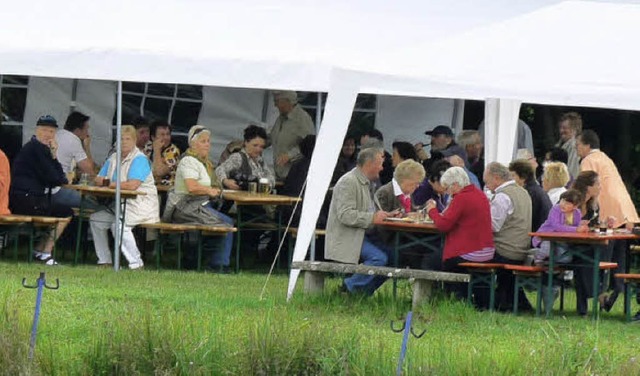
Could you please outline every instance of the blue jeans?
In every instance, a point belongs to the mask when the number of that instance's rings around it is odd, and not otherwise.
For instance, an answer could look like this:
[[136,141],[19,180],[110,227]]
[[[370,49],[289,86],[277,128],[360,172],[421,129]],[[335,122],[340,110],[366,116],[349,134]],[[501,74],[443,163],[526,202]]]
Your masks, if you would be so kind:
[[[55,208],[63,208],[67,210],[74,207],[79,209],[81,201],[81,196],[79,192],[75,190],[67,188],[61,187],[59,191],[51,195],[52,205]],[[89,209],[97,211],[105,209],[104,207],[96,203],[93,199],[89,198],[85,198],[84,203],[84,209]]]
[[[208,265],[212,268],[217,268],[221,266],[228,266],[230,263],[230,258],[233,242],[233,233],[230,232],[225,235],[211,239],[205,239],[203,244],[206,250],[212,250],[211,258]],[[233,226],[233,219],[214,209],[210,202],[204,207],[227,224]]]
[[[387,278],[383,276],[376,276],[360,274],[355,274],[343,280],[348,291],[353,293],[360,292],[371,295],[385,282]],[[362,264],[374,266],[385,266],[388,262],[388,253],[381,244],[365,235],[361,250],[360,259],[362,260]]]

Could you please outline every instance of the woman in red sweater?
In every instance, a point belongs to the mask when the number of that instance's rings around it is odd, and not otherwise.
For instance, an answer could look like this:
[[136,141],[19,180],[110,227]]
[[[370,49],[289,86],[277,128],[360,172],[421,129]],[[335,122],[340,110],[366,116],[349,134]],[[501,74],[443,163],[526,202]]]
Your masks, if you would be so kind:
[[477,188],[471,184],[466,171],[460,167],[452,167],[447,170],[440,179],[441,184],[452,198],[447,208],[439,214],[434,202],[428,201],[427,210],[430,217],[434,222],[438,230],[446,234],[445,244],[443,252],[443,269],[449,271],[461,271],[457,265],[462,262],[486,262],[492,260],[494,256],[494,246],[491,219],[490,204],[485,194]]
[[[485,194],[477,188],[471,184],[466,171],[460,167],[451,167],[445,171],[440,180],[440,184],[452,198],[448,206],[440,213],[436,207],[436,202],[430,199],[427,203],[426,210],[438,229],[446,235],[443,253],[443,270],[454,272],[467,272],[458,265],[463,262],[487,262],[492,260],[495,252],[491,220],[490,204]],[[482,288],[475,288],[473,292],[475,306],[480,309],[487,309],[489,305],[489,290]],[[447,284],[447,290],[453,293],[460,299],[466,298],[467,284]]]

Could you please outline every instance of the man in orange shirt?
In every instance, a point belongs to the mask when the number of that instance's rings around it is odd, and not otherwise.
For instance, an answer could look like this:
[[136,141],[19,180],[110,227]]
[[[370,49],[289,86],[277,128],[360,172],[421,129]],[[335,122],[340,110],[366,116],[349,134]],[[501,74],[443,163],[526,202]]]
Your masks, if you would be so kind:
[[[576,138],[576,151],[581,160],[580,171],[593,171],[598,174],[601,186],[601,192],[598,199],[600,210],[600,220],[612,223],[614,228],[625,226],[629,229],[633,228],[634,224],[640,221],[635,207],[615,164],[606,154],[599,150],[600,142],[598,135],[593,130],[585,130]],[[625,273],[626,254],[628,245],[626,241],[610,241],[605,259],[618,263],[615,273]],[[614,279],[612,283],[614,290],[608,298],[605,294],[601,295],[600,302],[605,310],[609,311],[615,302],[619,293],[623,292],[624,284],[620,279]]]
[[615,164],[604,152],[600,151],[600,141],[598,136],[593,130],[585,130],[578,137],[576,141],[576,147],[578,155],[581,159],[580,168],[581,171],[593,171],[597,173],[600,179],[602,189],[598,200],[600,208],[600,214],[602,221],[614,216],[613,227],[616,228],[625,225],[629,228],[633,228],[634,223],[640,222],[636,209]]
[[0,215],[6,215],[11,213],[8,207],[8,202],[9,190],[11,179],[9,162],[6,156],[2,150],[0,150]]

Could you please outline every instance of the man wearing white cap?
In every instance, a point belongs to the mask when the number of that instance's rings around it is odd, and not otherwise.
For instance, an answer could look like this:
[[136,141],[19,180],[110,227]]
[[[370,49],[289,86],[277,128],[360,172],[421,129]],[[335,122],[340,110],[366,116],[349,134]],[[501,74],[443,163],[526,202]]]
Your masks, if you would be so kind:
[[288,174],[290,168],[293,162],[301,157],[301,155],[298,145],[303,138],[310,134],[315,134],[315,130],[313,122],[309,114],[300,107],[297,103],[297,93],[294,91],[273,91],[274,105],[278,108],[280,115],[276,120],[274,125],[269,135],[269,142],[273,145],[274,167],[277,180],[284,180]]

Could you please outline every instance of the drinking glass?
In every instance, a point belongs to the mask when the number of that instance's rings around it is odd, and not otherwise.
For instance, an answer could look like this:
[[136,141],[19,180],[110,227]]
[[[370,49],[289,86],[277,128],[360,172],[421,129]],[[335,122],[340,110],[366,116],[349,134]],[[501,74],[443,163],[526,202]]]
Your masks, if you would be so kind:
[[87,173],[82,173],[80,177],[79,184],[85,186],[89,184],[89,174]]
[[248,190],[250,194],[257,194],[258,188],[258,183],[256,182],[249,182],[248,186]]

